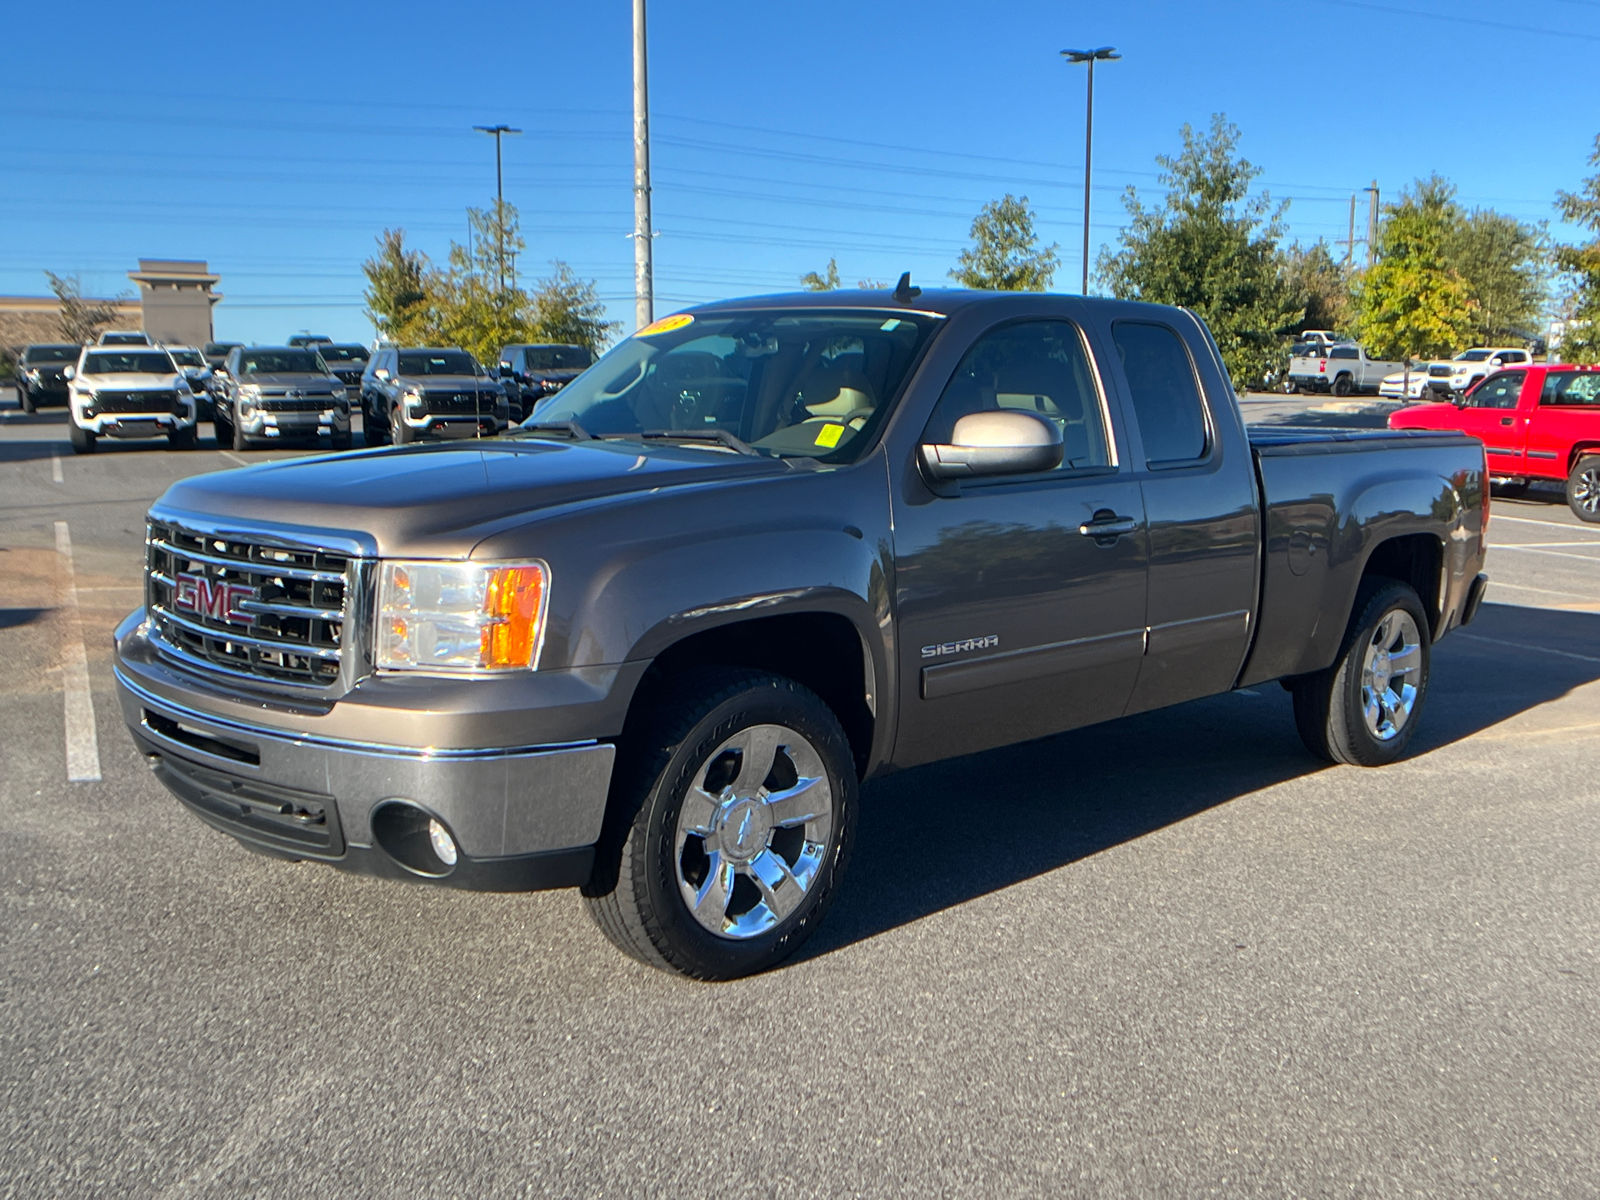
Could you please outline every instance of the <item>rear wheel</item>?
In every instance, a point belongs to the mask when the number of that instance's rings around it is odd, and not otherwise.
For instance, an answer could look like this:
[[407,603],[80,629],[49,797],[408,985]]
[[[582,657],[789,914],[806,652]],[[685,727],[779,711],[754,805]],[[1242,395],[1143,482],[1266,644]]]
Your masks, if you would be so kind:
[[1333,394],[1339,397],[1346,397],[1350,395],[1353,389],[1351,377],[1347,374],[1341,374],[1333,381],[1332,388]]
[[584,890],[591,917],[616,946],[643,963],[702,979],[732,979],[772,967],[794,952],[820,923],[837,890],[855,831],[857,786],[853,756],[836,716],[813,692],[784,677],[746,670],[716,668],[682,681],[625,741],[593,878]]
[[1330,668],[1296,681],[1291,688],[1298,731],[1309,750],[1328,761],[1365,766],[1383,765],[1401,757],[1414,734],[1427,691],[1431,654],[1428,620],[1413,588],[1395,580],[1375,576],[1364,581],[1357,595],[1354,614],[1338,657]]
[[96,433],[78,426],[75,422],[69,425],[69,437],[73,451],[78,454],[84,454],[93,453],[95,447]]
[[1567,481],[1566,491],[1569,507],[1580,520],[1592,523],[1600,523],[1600,455],[1585,455],[1576,462]]

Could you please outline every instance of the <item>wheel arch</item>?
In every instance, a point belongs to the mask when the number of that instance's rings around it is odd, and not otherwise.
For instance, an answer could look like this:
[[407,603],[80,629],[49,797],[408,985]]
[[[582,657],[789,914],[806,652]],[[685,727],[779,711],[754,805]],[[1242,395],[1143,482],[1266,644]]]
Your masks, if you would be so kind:
[[1436,639],[1442,634],[1444,584],[1443,569],[1445,558],[1443,542],[1436,534],[1421,532],[1390,537],[1373,546],[1364,563],[1357,585],[1358,597],[1361,584],[1373,577],[1389,578],[1408,584],[1417,594],[1429,619],[1432,637]]
[[1570,476],[1580,459],[1589,455],[1600,455],[1600,439],[1589,438],[1576,441],[1569,452],[1566,467],[1566,474]]

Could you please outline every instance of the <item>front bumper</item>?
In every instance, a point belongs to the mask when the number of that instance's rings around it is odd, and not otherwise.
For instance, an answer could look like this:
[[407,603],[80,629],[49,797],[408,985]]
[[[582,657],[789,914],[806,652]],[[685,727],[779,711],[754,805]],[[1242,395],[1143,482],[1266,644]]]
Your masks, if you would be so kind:
[[[176,699],[169,684],[157,690],[156,674],[130,650],[143,641],[143,633],[125,626],[118,631],[115,675],[119,705],[135,742],[163,783],[200,819],[256,850],[285,857],[321,861],[344,869],[478,890],[520,891],[582,884],[588,877],[605,810],[615,749],[609,742],[448,749],[361,741],[300,731],[272,724],[272,709],[258,705],[259,718],[215,711],[223,707],[198,687]],[[461,853],[453,866],[414,858],[392,819],[397,812],[439,820],[449,830]]]
[[239,426],[246,437],[271,439],[275,438],[349,434],[351,426],[349,410],[342,412],[330,407],[326,409],[296,412],[271,412],[255,409],[249,417],[240,417]]
[[170,413],[140,413],[100,414],[92,418],[83,418],[74,413],[72,420],[81,427],[99,436],[118,438],[140,438],[164,436],[183,429],[193,429],[198,421],[192,407],[189,412],[181,416]]

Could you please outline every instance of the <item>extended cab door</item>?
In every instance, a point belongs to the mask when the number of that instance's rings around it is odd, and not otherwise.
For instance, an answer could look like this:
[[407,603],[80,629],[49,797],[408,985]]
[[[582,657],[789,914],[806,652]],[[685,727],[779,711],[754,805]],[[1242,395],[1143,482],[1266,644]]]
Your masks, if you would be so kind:
[[1148,643],[1128,712],[1138,712],[1229,690],[1239,674],[1251,636],[1251,621],[1256,602],[1261,538],[1253,459],[1231,390],[1202,327],[1192,315],[1173,312],[1171,323],[1154,315],[1110,321],[1113,374],[1132,414],[1135,472],[1141,487],[1149,533]]
[[957,418],[983,409],[1016,408],[1038,413],[1063,429],[1064,461],[1057,470],[920,487],[895,498],[894,523],[901,715],[893,761],[905,766],[1025,740],[1122,715],[1137,677],[1143,646],[1147,554],[1141,493],[1126,459],[1088,341],[1072,321],[1054,318],[1013,320],[982,333],[965,353],[932,414],[921,440],[947,443]]
[[1464,432],[1483,441],[1490,473],[1515,475],[1524,473],[1527,420],[1526,407],[1519,408],[1526,384],[1537,393],[1537,383],[1529,379],[1538,372],[1526,370],[1500,371],[1486,378],[1463,399],[1457,426]]
[[1525,397],[1526,435],[1526,470],[1529,475],[1563,479],[1569,474],[1574,447],[1589,449],[1600,447],[1600,372],[1592,369],[1548,370],[1536,397]]

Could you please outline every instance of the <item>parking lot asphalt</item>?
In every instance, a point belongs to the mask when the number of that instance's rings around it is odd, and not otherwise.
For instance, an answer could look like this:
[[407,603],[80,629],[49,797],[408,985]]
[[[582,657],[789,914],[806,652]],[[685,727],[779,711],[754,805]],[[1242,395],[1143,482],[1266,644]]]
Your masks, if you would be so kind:
[[[481,895],[428,889],[254,857],[190,817],[150,775],[122,726],[111,689],[109,630],[138,602],[143,510],[176,477],[237,466],[234,453],[131,442],[72,457],[60,409],[28,417],[0,399],[0,1077],[0,1194],[23,1196],[751,1195],[1419,1196],[1600,1195],[1600,527],[1579,525],[1555,493],[1493,504],[1490,597],[1477,624],[1442,641],[1416,753],[1385,770],[1321,766],[1299,746],[1285,693],[1270,685],[890,777],[867,786],[852,871],[828,923],[799,959],[759,978],[715,986],[685,982],[622,959],[590,924],[575,894]],[[77,732],[78,762],[92,749],[99,780],[70,782],[72,689],[85,670],[94,719]]]

